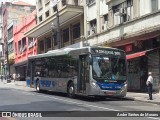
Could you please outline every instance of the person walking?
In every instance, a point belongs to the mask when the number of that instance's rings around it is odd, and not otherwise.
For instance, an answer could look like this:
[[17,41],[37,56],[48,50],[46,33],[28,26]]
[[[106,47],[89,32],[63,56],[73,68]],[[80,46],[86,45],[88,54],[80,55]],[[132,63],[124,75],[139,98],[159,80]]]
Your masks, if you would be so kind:
[[14,73],[13,72],[13,77],[15,83],[16,78],[16,74]]
[[152,72],[149,72],[148,74],[148,78],[146,82],[148,92],[149,96],[149,99],[147,100],[152,100],[152,91],[153,81]]
[[18,72],[17,76],[17,80],[20,81],[20,74]]

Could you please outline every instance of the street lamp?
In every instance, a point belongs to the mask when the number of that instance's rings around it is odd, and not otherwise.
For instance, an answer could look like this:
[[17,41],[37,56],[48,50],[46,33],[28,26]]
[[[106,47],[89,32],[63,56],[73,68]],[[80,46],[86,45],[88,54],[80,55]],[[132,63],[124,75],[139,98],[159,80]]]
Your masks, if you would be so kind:
[[[55,23],[51,23],[51,38],[52,42],[54,45],[57,44],[56,35],[56,31],[53,29],[57,27],[53,24]],[[53,45],[52,44],[52,46],[53,46]]]
[[10,67],[9,62],[9,58],[8,54],[9,56],[8,51],[8,41],[6,44],[6,52],[5,50],[7,62],[6,65],[7,63],[6,68],[7,66],[7,82],[10,82],[8,80],[10,80]]
[[57,32],[57,36],[58,48],[59,50],[61,47],[61,39],[60,30],[59,19],[59,15],[58,6],[57,8],[57,12],[56,16],[57,24],[57,30],[56,28]]
[[[7,81],[8,82],[9,82],[8,79],[10,76],[10,68],[9,63],[8,50],[8,43],[6,43],[6,50],[4,50],[4,43],[1,42],[0,45],[2,45],[2,53],[3,59],[1,60],[3,68],[4,69],[6,69],[2,71],[5,71],[3,72],[5,77]],[[5,56],[6,58],[7,61],[5,63]],[[6,70],[7,68],[9,70]],[[6,64],[6,65],[5,66],[5,64]],[[7,71],[8,71],[8,72],[7,73]]]
[[0,56],[1,66],[0,65],[1,69],[1,81],[3,81],[4,73],[4,59],[5,61],[4,56]]
[[[1,42],[0,45],[2,45],[2,52],[0,58],[1,64],[0,68],[1,66],[1,76],[2,74],[4,78],[4,63],[5,59],[4,56],[5,58],[4,53],[4,43]],[[1,79],[3,80],[2,76]]]

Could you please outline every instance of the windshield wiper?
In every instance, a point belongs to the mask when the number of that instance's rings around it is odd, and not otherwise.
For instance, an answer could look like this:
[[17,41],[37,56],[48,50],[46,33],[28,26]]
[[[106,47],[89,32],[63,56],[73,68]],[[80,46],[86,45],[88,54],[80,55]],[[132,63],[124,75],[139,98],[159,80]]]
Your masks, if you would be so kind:
[[121,56],[119,56],[116,62],[116,63],[113,68],[114,68],[114,71],[119,61],[120,57]]

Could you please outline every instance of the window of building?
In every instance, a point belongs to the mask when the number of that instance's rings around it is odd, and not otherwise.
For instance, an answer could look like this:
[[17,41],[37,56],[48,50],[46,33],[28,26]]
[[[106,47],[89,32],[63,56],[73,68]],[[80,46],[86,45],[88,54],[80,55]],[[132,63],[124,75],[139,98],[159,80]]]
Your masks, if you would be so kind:
[[127,0],[127,9],[126,7],[127,11],[127,15],[126,18],[127,16],[127,21],[131,21],[129,20],[133,19],[133,0]]
[[67,3],[67,1],[66,0],[62,0],[62,6],[66,5]]
[[15,42],[15,48],[14,46],[15,50],[15,54],[17,55],[17,44]]
[[80,23],[76,23],[78,24],[73,25],[73,39],[79,38],[80,36]]
[[90,5],[96,2],[96,0],[88,0],[86,1],[87,5]]
[[8,44],[8,52],[9,54],[13,53],[13,49],[14,51],[13,46],[13,42],[12,42]]
[[40,51],[44,51],[44,41],[42,41],[44,40],[40,41]]
[[133,4],[132,5],[133,1],[131,0],[127,0],[127,2],[124,2],[115,6],[113,6],[112,10],[113,8],[114,20],[114,25],[116,25],[127,21],[131,19],[130,18],[132,13],[132,10],[131,12],[132,8]]
[[42,10],[42,0],[38,0],[38,7],[39,11]]
[[51,49],[51,38],[49,37],[50,38],[46,38],[46,41],[47,49]]
[[151,6],[152,12],[154,12],[158,10],[158,0],[151,0]]
[[43,21],[42,20],[42,16],[39,17],[39,22]]
[[96,33],[97,27],[97,22],[95,18],[94,20],[90,21],[90,28],[88,32],[88,35],[91,35]]
[[119,9],[120,11],[120,5],[115,6],[113,7],[114,21],[114,25],[120,24],[121,23],[120,20]]
[[127,0],[127,7],[129,7],[133,6],[133,0]]
[[26,43],[26,38],[25,36],[22,40],[22,52],[26,51],[27,48]]
[[46,17],[49,17],[49,10],[45,13]]
[[34,45],[34,38],[30,37],[28,39],[28,47],[29,49],[33,47]]
[[107,30],[108,28],[108,14],[104,14],[106,15],[103,15],[103,19],[102,30]]
[[69,42],[69,28],[65,29],[62,31],[63,38],[63,41],[64,43]]
[[18,53],[21,54],[22,52],[21,39],[18,43]]
[[12,37],[13,39],[13,25],[12,27],[8,29],[8,39],[9,41]]
[[108,14],[107,14],[103,16],[104,19],[104,23],[108,23]]
[[78,5],[78,3],[79,5],[78,0],[74,0],[74,5]]
[[53,8],[53,12],[56,12],[57,10],[57,6],[56,4]]

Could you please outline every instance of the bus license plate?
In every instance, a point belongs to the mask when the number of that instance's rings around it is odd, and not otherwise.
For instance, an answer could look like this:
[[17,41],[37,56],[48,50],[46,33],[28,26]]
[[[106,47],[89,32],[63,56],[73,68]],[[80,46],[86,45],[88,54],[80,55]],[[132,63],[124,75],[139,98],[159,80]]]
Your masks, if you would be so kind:
[[116,91],[109,91],[105,94],[110,95],[112,95],[116,93]]

